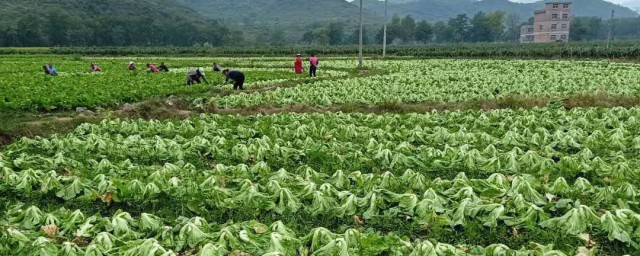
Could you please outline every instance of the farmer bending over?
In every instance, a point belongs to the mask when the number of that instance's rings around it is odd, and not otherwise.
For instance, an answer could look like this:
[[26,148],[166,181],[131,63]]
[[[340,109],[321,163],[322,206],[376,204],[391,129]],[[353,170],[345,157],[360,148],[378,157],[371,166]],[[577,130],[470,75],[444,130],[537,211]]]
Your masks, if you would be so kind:
[[149,62],[146,66],[148,69],[149,67],[149,72],[156,73],[160,72],[159,71],[157,67],[153,64],[149,64]]
[[201,84],[201,78],[206,84],[210,84],[209,83],[206,78],[203,71],[202,70],[198,68],[199,69],[190,69],[187,74],[187,85],[192,85],[195,83]]
[[169,72],[169,68],[166,66],[164,62],[161,62],[161,66],[160,64],[159,69],[161,72]]
[[101,72],[101,68],[97,65],[93,64],[91,64],[91,68],[92,72]]
[[233,85],[234,83],[233,89],[236,90],[244,90],[243,88],[244,80],[245,82],[245,77],[243,73],[239,71],[229,71],[229,69],[225,69],[224,71],[223,69],[223,74],[226,76],[225,83],[229,83],[229,80],[233,80]]
[[58,71],[55,66],[51,63],[50,62],[48,66],[47,64],[47,68],[49,68],[49,75],[56,76],[58,75]]

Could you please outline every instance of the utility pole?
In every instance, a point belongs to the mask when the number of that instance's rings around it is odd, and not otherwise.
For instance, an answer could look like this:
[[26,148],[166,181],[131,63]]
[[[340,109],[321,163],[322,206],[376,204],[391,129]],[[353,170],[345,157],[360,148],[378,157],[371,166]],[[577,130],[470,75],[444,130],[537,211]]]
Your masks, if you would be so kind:
[[359,53],[358,57],[359,61],[359,69],[362,69],[363,67],[363,59],[362,61],[363,55],[363,0],[361,0],[359,1],[360,5],[360,22],[359,41]]
[[387,11],[387,6],[388,0],[385,0],[385,5],[384,18],[383,37],[383,58],[387,57],[386,56],[387,35],[387,24],[388,20]]
[[612,10],[610,22],[610,28],[608,36],[607,47],[608,48],[610,48],[610,43],[612,39],[613,33],[614,22],[614,18],[615,10]]

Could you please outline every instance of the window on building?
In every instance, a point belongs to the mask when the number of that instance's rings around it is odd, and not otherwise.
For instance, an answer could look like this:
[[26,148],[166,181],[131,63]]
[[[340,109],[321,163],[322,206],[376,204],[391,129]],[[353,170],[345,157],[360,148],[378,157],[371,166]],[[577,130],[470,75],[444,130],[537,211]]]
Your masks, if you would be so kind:
[[529,33],[533,33],[534,31],[534,29],[532,28],[528,28],[527,31]]
[[563,8],[566,9],[570,8],[569,7],[569,4],[563,4]]
[[542,30],[543,30],[544,26],[543,25],[539,25],[539,29]]
[[557,28],[557,24],[552,24],[551,27],[551,29],[556,30]]
[[567,37],[567,35],[561,35],[561,40],[566,41]]
[[557,18],[558,20],[558,14],[552,14],[552,19],[556,20]]
[[562,15],[563,19],[568,19],[568,14],[564,13],[566,14],[563,14],[563,17]]
[[568,24],[563,24],[561,25],[562,29],[567,29],[568,28]]
[[552,8],[556,9],[559,8],[559,4],[554,4],[553,3]]
[[556,41],[557,39],[557,35],[551,35],[550,38],[551,41]]

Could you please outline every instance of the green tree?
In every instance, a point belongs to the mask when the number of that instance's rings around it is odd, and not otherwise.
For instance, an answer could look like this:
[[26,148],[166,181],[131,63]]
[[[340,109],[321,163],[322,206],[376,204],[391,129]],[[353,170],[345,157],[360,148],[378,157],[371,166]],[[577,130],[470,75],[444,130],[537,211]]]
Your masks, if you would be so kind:
[[415,40],[416,23],[414,19],[409,15],[406,16],[406,17],[401,20],[399,29],[400,29],[399,33],[399,37],[401,38],[403,42],[407,43]]
[[489,41],[498,41],[502,38],[503,38],[505,31],[505,13],[500,11],[496,11],[498,12],[493,12],[486,15],[486,24],[488,28],[490,33],[489,37]]
[[434,24],[433,29],[435,40],[436,42],[440,43],[449,42],[453,42],[455,41],[455,37],[453,29],[447,23],[443,21],[439,21]]
[[449,19],[447,24],[450,28],[451,38],[453,42],[464,42],[467,36],[471,25],[470,24],[468,16],[465,14],[461,14],[453,18]]
[[468,31],[468,36],[464,40],[472,42],[486,42],[490,41],[491,32],[488,24],[488,20],[486,14],[482,12],[477,12],[474,16],[470,22],[471,26]]
[[431,41],[433,35],[433,31],[432,27],[427,21],[423,20],[423,21],[419,22],[416,27],[415,37],[416,41],[423,42],[421,43],[426,43]]
[[[627,40],[636,39],[640,38],[640,16],[635,18],[625,18],[615,19],[613,22],[613,26],[614,38]],[[608,30],[611,24],[611,23],[607,24],[602,24],[607,27],[602,27],[601,33],[602,35],[603,30]]]
[[521,23],[519,15],[515,14],[516,13],[512,13],[508,15],[507,15],[505,19],[505,24],[506,30],[504,36],[505,41],[510,42],[518,42],[520,37],[520,29],[523,24]]
[[70,21],[68,14],[62,10],[58,9],[49,9],[47,16],[47,22],[49,31],[49,39],[51,44],[56,45],[68,45],[69,42],[68,31],[72,29],[75,24]]
[[19,47],[23,46],[20,38],[20,34],[17,29],[13,27],[6,30],[3,37],[0,40],[3,40],[2,45],[6,46],[10,46]]
[[402,27],[401,23],[402,19],[396,14],[394,14],[391,19],[391,23],[387,25],[387,42],[391,42],[390,43],[394,42],[397,38],[401,38],[402,36]]
[[[355,45],[359,44],[359,27],[355,29],[354,29],[352,34],[350,36],[348,42],[353,45]],[[363,26],[363,45],[368,45],[372,43],[372,42],[368,33],[367,32],[368,30],[366,26]]]
[[604,39],[607,37],[603,35],[608,33],[603,31],[603,24],[601,19],[596,17],[576,17],[571,24],[570,35],[570,40],[575,41],[582,41],[593,40]]
[[43,30],[40,25],[43,24],[43,20],[40,18],[32,14],[28,14],[20,19],[17,24],[17,30],[19,34],[19,39],[21,46],[31,47],[36,46],[48,45],[48,42],[45,40]]

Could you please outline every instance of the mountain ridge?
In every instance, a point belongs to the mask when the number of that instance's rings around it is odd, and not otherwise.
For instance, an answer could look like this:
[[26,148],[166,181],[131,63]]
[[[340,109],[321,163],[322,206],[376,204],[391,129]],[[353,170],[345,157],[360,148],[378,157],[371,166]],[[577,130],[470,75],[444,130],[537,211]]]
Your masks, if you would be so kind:
[[[522,3],[512,2],[508,0],[483,0],[479,1],[473,0],[389,0],[389,12],[391,15],[396,14],[402,16],[410,15],[417,19],[422,19],[430,21],[439,21],[454,17],[459,14],[465,14],[471,16],[480,11],[484,12],[503,11],[507,13],[514,13],[521,17],[522,21],[532,17],[535,10],[544,8],[544,2],[550,2],[549,0],[530,3]],[[597,17],[605,19],[610,18],[611,10],[615,10],[617,17],[637,17],[638,13],[626,7],[602,0],[574,0],[573,9],[573,15],[579,17]],[[381,15],[384,13],[384,2],[371,3],[366,7]]]
[[224,44],[225,38],[230,36],[229,30],[222,26],[206,20],[193,10],[178,4],[173,0],[63,0],[29,0],[27,5],[25,0],[2,0],[3,8],[0,8],[0,39],[0,45],[9,46],[45,46],[92,45],[96,46],[141,45],[172,45],[189,46],[200,43],[208,43],[218,45]]

